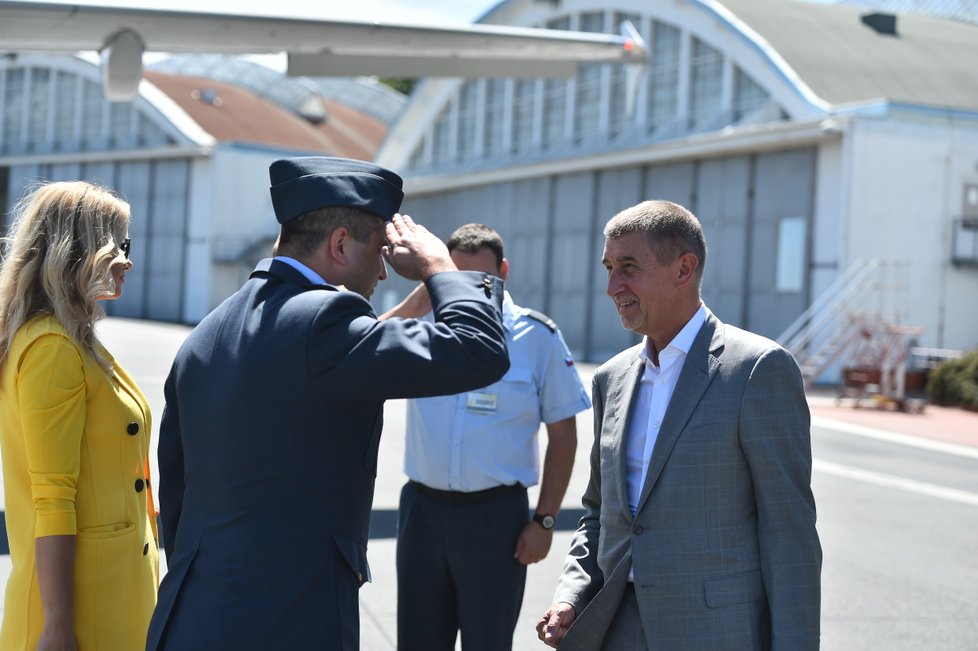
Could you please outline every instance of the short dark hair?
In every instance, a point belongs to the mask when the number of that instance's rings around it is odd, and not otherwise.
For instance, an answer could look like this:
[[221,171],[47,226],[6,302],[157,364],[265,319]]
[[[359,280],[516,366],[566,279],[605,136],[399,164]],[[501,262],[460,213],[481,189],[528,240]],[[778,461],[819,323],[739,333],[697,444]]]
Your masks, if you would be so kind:
[[333,231],[340,227],[346,228],[355,240],[362,243],[367,243],[380,222],[384,222],[381,218],[361,210],[345,206],[336,206],[313,210],[282,224],[278,250],[301,256],[309,255],[326,240]]
[[500,235],[493,229],[483,224],[470,223],[456,229],[449,237],[446,244],[449,251],[459,250],[466,253],[476,253],[483,248],[491,250],[495,257],[497,270],[501,269],[504,257],[504,242]]
[[614,239],[632,232],[644,231],[650,246],[660,264],[670,264],[679,256],[685,253],[692,253],[698,258],[698,266],[695,272],[697,283],[701,282],[707,254],[707,246],[701,224],[693,213],[681,205],[662,200],[650,200],[638,204],[619,213],[609,220],[604,229],[604,236],[609,239]]

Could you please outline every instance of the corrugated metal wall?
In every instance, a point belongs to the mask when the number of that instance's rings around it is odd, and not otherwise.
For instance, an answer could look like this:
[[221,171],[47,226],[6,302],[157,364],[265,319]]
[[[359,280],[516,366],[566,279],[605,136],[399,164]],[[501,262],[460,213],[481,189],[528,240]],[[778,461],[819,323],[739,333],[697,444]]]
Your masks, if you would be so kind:
[[[579,360],[602,361],[639,339],[622,328],[605,290],[606,274],[600,262],[604,239],[601,232],[606,221],[619,211],[648,198],[668,199],[689,207],[702,221],[709,249],[703,283],[704,302],[723,320],[774,338],[810,303],[810,285],[807,272],[802,291],[779,292],[776,283],[778,226],[783,217],[804,217],[810,235],[814,196],[815,149],[806,148],[789,151],[593,171],[517,181],[407,198],[403,209],[444,238],[457,226],[470,222],[484,222],[503,234],[511,270],[508,287],[518,303],[547,312],[560,326],[567,342]],[[411,285],[397,278],[388,284],[403,294]],[[803,264],[808,269],[810,236]]]
[[134,267],[127,277],[124,296],[119,300],[102,303],[109,315],[179,322],[184,320],[182,310],[185,281],[183,276],[185,248],[184,243],[188,217],[189,175],[189,160],[164,160],[160,161],[135,161],[53,165],[36,165],[16,166],[0,172],[8,179],[7,208],[12,207],[34,183],[43,180],[55,181],[81,179],[99,183],[115,189],[130,203],[132,214],[130,229]]

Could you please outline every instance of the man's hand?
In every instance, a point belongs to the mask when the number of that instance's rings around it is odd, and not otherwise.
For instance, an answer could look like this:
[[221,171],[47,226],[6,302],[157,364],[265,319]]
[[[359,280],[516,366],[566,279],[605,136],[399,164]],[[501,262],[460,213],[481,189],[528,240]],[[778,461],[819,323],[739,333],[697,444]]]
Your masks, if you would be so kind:
[[429,294],[425,285],[422,283],[415,287],[398,305],[378,317],[380,320],[384,320],[396,317],[401,318],[418,318],[432,311],[432,306]]
[[384,251],[385,259],[398,274],[410,280],[424,280],[436,273],[457,270],[445,244],[423,226],[415,223],[408,215],[394,214],[392,221],[385,226],[388,245]]
[[544,559],[548,553],[552,543],[553,531],[545,529],[536,522],[531,520],[523,529],[518,539],[514,556],[521,564],[528,565]]
[[570,604],[565,602],[560,602],[552,605],[537,622],[536,629],[539,639],[549,646],[556,648],[576,618],[576,612]]

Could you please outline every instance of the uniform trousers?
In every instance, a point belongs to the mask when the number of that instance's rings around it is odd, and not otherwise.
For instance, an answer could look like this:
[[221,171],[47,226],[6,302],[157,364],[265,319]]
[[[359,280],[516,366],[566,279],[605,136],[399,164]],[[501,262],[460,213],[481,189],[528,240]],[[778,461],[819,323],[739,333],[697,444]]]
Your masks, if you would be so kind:
[[518,537],[529,519],[527,491],[521,487],[495,493],[484,500],[472,502],[456,501],[446,494],[437,495],[410,481],[402,488],[399,509],[396,559],[398,591],[398,651],[454,651],[457,632],[461,631],[462,651],[506,651],[512,649],[512,638],[521,608],[527,568],[513,557]]

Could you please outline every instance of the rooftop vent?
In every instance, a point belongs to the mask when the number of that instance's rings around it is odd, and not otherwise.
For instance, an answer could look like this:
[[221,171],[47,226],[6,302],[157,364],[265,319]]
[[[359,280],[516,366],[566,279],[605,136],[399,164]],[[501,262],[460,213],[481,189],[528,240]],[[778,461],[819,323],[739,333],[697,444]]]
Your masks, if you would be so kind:
[[223,101],[217,90],[209,88],[202,89],[204,90],[194,89],[191,93],[191,97],[205,104],[216,107],[222,107]]
[[879,13],[872,13],[861,16],[862,23],[873,29],[879,34],[886,35],[896,36],[897,32],[896,28],[897,16],[893,14]]

